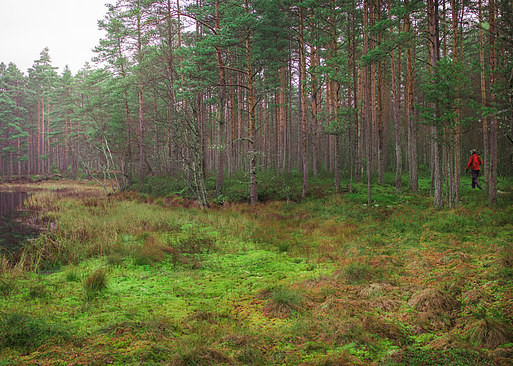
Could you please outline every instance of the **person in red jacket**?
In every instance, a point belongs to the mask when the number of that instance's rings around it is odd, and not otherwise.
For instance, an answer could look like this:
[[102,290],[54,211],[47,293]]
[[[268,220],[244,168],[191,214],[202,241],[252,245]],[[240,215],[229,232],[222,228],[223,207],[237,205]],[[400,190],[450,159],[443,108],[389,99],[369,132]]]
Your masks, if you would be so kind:
[[482,158],[478,155],[475,149],[471,149],[471,155],[468,162],[466,169],[467,172],[470,168],[472,172],[472,188],[475,188],[476,186],[480,189],[483,189],[482,188],[478,180],[480,173],[481,166],[483,162]]

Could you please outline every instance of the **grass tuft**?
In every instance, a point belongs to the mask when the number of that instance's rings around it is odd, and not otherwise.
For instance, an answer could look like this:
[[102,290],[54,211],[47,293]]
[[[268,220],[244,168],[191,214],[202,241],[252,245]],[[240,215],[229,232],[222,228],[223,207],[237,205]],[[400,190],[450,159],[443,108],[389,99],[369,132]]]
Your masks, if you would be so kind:
[[501,345],[513,342],[513,327],[509,324],[489,317],[485,317],[478,320],[467,328],[467,334],[471,343],[474,345],[483,346],[490,349],[493,349]]
[[381,280],[383,277],[383,271],[366,263],[351,262],[339,273],[337,277],[344,279],[350,284],[355,285],[359,285]]
[[305,296],[299,291],[289,288],[280,286],[273,289],[265,291],[265,292],[269,298],[267,306],[265,306],[264,311],[270,315],[282,318],[283,317],[287,317],[293,312],[301,311],[305,304]]
[[172,249],[163,244],[158,238],[152,235],[148,235],[145,239],[142,245],[135,251],[134,256],[134,264],[139,265],[150,265],[156,262],[160,262],[164,260],[167,253],[171,253]]
[[68,282],[78,282],[82,279],[82,275],[78,267],[74,266],[70,266],[65,272],[65,280]]
[[428,330],[447,330],[452,326],[453,320],[453,310],[456,307],[457,303],[453,296],[443,292],[435,288],[426,288],[413,295],[409,301],[408,304],[418,311],[413,320],[423,329]]
[[107,277],[105,268],[100,268],[84,279],[83,283],[83,287],[85,291],[86,295],[88,299],[95,297],[96,295],[100,293],[107,288]]
[[455,299],[451,295],[444,293],[440,290],[435,288],[425,288],[412,296],[408,303],[409,305],[414,307],[417,311],[424,312],[449,312],[454,308],[456,304]]

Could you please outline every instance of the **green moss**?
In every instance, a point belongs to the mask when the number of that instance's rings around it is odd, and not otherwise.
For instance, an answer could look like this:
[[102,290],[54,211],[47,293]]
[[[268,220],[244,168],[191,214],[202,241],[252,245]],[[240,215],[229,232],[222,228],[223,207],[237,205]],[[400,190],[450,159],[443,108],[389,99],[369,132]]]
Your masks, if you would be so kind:
[[[353,185],[355,193],[332,194],[330,176],[314,181],[317,192],[301,202],[292,202],[299,176],[294,173],[281,177],[265,177],[270,182],[261,185],[270,199],[284,199],[252,207],[242,203],[209,210],[184,209],[155,194],[96,197],[53,201],[45,194],[39,198],[50,211],[47,217],[54,221],[53,232],[43,233],[23,254],[25,269],[55,266],[55,270],[38,275],[16,269],[1,279],[0,316],[15,328],[2,328],[10,343],[0,349],[0,363],[15,359],[18,364],[79,364],[247,364],[328,365],[332,364],[463,365],[491,365],[481,349],[507,346],[511,332],[511,248],[511,208],[505,205],[492,208],[478,202],[452,210],[432,210],[430,198],[422,193],[396,195],[389,176],[383,186],[375,186],[373,205],[367,206],[366,185]],[[455,298],[450,307],[443,307],[443,327],[422,328],[441,313],[409,301],[426,288],[438,288]],[[471,317],[480,307],[488,309],[488,318],[501,319],[487,327]],[[501,340],[490,342],[485,336],[495,329]],[[37,343],[22,343],[20,339],[33,336]],[[233,182],[232,188],[248,189],[245,184]],[[86,281],[92,295],[84,297]],[[420,189],[426,192],[430,183],[423,182]],[[94,273],[101,267],[103,277]]]

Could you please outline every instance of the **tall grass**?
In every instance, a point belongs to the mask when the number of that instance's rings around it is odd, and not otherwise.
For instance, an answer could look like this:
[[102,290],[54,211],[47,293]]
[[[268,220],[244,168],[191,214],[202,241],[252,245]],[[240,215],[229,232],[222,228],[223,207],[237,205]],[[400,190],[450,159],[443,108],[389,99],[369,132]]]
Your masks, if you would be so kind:
[[179,227],[182,220],[179,213],[167,210],[158,206],[152,206],[130,201],[118,201],[114,203],[105,204],[106,198],[89,198],[86,205],[80,200],[69,199],[51,203],[55,206],[51,214],[46,214],[45,220],[50,222],[48,230],[32,241],[25,251],[30,267],[35,269],[47,266],[75,264],[87,258],[108,255],[116,251],[119,245],[120,234],[137,235],[147,232],[163,230],[172,231]]

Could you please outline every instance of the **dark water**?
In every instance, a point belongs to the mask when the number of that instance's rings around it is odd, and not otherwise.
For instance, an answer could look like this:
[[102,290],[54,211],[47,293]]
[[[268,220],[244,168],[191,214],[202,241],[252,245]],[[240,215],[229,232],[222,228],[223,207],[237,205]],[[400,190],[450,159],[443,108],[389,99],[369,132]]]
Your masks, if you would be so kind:
[[24,200],[28,197],[28,193],[24,192],[0,192],[0,253],[5,252],[11,252],[19,248],[27,238],[33,236],[35,231],[22,223],[21,219],[24,213],[22,211]]
[[25,192],[0,192],[0,217],[2,217],[10,214],[14,211],[22,206],[24,201],[29,195]]

